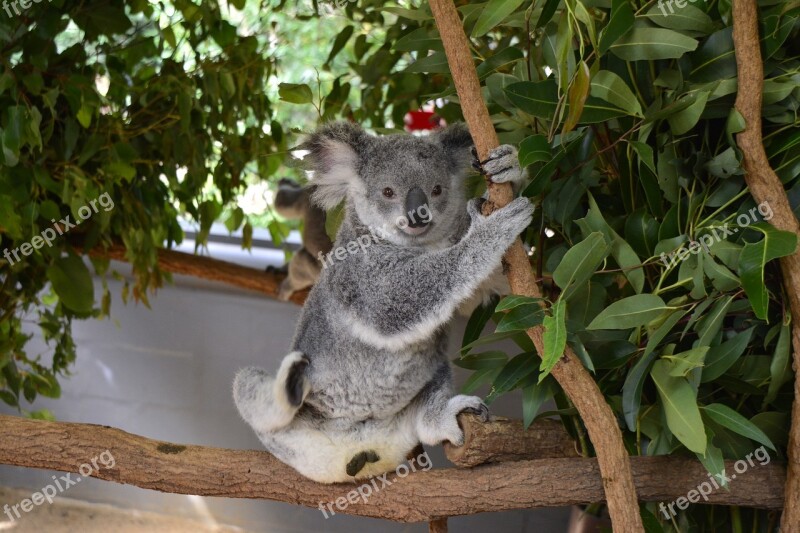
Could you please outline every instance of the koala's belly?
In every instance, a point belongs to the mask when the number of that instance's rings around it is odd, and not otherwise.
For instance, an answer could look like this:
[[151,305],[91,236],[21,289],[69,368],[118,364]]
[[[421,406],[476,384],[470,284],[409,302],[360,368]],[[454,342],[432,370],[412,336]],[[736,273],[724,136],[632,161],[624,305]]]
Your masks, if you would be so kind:
[[413,351],[401,353],[377,350],[353,351],[342,351],[333,356],[313,361],[310,376],[312,387],[311,392],[306,401],[326,417],[360,421],[370,419],[383,419],[393,416],[407,406],[433,376],[444,355],[436,352],[435,346],[421,346]]
[[[321,483],[347,482],[379,475],[396,469],[419,442],[409,417],[403,415],[385,420],[376,420],[365,423],[348,424],[340,420],[323,421],[318,418],[300,415],[286,428],[278,432],[258,434],[265,447],[283,462],[289,465],[306,477]],[[366,463],[354,477],[347,474],[347,466],[356,454],[367,451],[373,452],[379,460]]]

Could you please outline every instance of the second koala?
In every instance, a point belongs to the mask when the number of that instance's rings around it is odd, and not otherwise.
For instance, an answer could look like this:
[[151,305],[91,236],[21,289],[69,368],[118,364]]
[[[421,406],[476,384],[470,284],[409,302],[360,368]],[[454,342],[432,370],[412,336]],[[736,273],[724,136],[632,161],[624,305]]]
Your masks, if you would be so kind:
[[[454,395],[447,352],[447,325],[457,308],[472,297],[499,267],[502,255],[531,221],[533,207],[527,199],[519,198],[485,218],[480,213],[480,200],[466,201],[463,185],[471,160],[471,139],[464,125],[455,124],[425,138],[406,135],[373,137],[351,123],[332,123],[318,130],[305,144],[314,173],[314,201],[327,210],[345,201],[346,213],[334,247],[345,246],[381,228],[380,237],[370,246],[331,263],[308,296],[292,343],[292,352],[284,358],[275,376],[255,367],[238,371],[234,384],[234,397],[238,410],[270,452],[308,478],[327,483],[364,478],[395,469],[418,443],[433,445],[448,441],[458,446],[464,441],[456,416],[464,410],[488,415],[488,410],[477,396]],[[482,167],[497,181],[521,180],[515,149],[501,146]]]

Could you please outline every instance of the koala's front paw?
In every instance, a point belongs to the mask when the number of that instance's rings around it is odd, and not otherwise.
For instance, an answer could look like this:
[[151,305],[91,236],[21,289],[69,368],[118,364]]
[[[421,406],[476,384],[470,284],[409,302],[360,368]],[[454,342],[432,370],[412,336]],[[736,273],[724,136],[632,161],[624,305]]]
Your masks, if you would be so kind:
[[496,227],[497,231],[504,235],[508,235],[515,238],[531,224],[534,207],[528,198],[522,197],[518,197],[505,206],[492,213],[488,218]]
[[468,214],[472,222],[475,223],[476,221],[484,218],[481,211],[482,207],[486,200],[485,198],[479,198],[470,199],[467,204],[467,208]]
[[523,181],[525,177],[525,171],[520,167],[517,149],[512,145],[507,144],[499,146],[491,151],[486,160],[482,161],[474,160],[473,165],[478,171],[485,175],[489,175],[491,181],[495,183],[503,183],[507,182],[518,183]]
[[463,430],[459,427],[457,418],[460,413],[465,412],[478,413],[483,421],[488,421],[489,415],[488,407],[483,403],[482,399],[476,396],[458,395],[449,400],[446,411],[446,420],[445,425],[446,431],[446,435],[445,439],[455,446],[462,446],[464,443],[464,435]]

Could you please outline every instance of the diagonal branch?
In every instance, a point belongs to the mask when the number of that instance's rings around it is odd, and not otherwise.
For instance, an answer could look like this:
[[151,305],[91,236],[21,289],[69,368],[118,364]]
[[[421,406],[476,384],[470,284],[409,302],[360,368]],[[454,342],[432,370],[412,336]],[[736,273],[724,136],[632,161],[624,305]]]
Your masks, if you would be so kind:
[[[577,409],[586,427],[596,452],[607,496],[609,511],[616,532],[631,532],[643,530],[630,463],[616,418],[595,382],[568,345],[564,355],[551,371],[553,375]],[[498,145],[498,140],[486,106],[482,99],[480,85],[461,20],[452,0],[430,0],[430,4],[445,50],[464,116],[471,132],[480,157],[484,159],[490,150]],[[521,241],[517,240],[504,258],[508,277],[513,294],[535,297],[541,296]],[[488,209],[492,210],[504,206],[513,199],[513,192],[509,184],[494,185],[490,183]],[[540,355],[544,353],[543,327],[536,327],[527,331]]]
[[[158,265],[161,270],[172,273],[193,276],[201,279],[220,282],[243,289],[259,292],[272,298],[277,298],[279,288],[282,278],[275,274],[252,268],[242,266],[208,257],[195,255],[161,248],[158,252]],[[122,261],[128,261],[126,250],[123,245],[116,244],[104,249],[100,247],[91,249],[88,255]],[[290,301],[300,305],[304,303],[308,290],[293,293]]]
[[[800,225],[792,210],[782,183],[770,165],[763,145],[761,124],[763,83],[764,79],[759,37],[757,6],[755,0],[733,0],[733,36],[738,75],[738,89],[735,106],[744,119],[746,127],[737,137],[737,143],[742,151],[746,182],[756,203],[767,202],[774,214],[769,222],[778,229],[791,232],[800,235]],[[794,254],[780,259],[785,291],[788,297],[792,320],[792,340],[795,376],[793,405],[787,450],[789,460],[785,496],[786,506],[782,519],[782,530],[788,531],[796,529],[800,521],[800,380],[798,374],[800,370],[800,248]]]

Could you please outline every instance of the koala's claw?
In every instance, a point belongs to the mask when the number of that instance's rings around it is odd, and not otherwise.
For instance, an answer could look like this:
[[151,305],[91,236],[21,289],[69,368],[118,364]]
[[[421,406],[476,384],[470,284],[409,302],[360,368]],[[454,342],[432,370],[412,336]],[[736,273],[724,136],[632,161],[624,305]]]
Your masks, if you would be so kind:
[[491,151],[486,160],[478,163],[481,169],[482,174],[488,174],[493,183],[518,182],[524,181],[525,173],[519,164],[517,149],[511,145],[507,144],[499,146]]
[[483,216],[481,212],[482,207],[486,199],[481,197],[470,200],[467,204],[467,208],[468,214],[471,220],[478,218]]
[[305,371],[309,364],[309,360],[304,355],[294,362],[289,370],[286,382],[286,390],[289,403],[296,408],[301,405],[303,401],[305,393],[306,379],[304,375]]
[[462,410],[461,413],[467,413],[474,414],[479,416],[482,422],[488,422],[490,418],[489,411],[488,407],[484,404],[482,402],[478,408],[472,407],[467,407]]
[[367,463],[374,463],[379,461],[379,456],[372,450],[368,450],[357,453],[347,464],[346,469],[347,475],[352,477],[357,475]]

